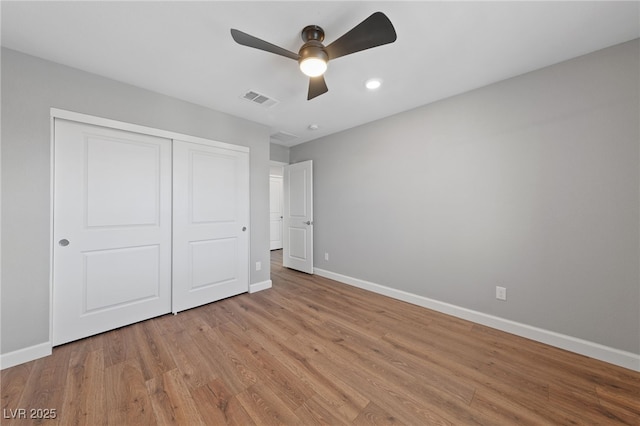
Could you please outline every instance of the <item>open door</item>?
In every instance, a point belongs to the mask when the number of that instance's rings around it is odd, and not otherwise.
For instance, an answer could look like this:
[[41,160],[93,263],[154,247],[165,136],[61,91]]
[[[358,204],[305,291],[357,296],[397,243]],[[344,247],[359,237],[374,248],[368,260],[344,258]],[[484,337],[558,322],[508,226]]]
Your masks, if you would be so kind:
[[283,248],[283,266],[289,268],[301,271],[306,273],[313,274],[313,227],[312,160],[290,165],[284,167],[284,180],[283,185],[284,189]]

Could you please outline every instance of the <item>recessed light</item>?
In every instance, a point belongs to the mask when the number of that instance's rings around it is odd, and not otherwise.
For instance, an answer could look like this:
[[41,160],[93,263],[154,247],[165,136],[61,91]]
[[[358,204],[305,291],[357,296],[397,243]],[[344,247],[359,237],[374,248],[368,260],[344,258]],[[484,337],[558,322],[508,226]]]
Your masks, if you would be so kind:
[[380,79],[370,79],[366,81],[365,85],[367,89],[372,90],[378,89],[381,86],[382,82]]
[[316,124],[311,124],[308,126],[308,130],[309,130],[313,131],[318,130],[319,126]]

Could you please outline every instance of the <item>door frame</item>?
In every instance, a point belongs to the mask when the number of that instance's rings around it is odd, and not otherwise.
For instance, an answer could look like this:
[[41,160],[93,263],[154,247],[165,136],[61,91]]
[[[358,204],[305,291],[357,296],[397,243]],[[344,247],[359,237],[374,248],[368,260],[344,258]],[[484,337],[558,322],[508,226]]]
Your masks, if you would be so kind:
[[[54,307],[53,299],[54,263],[54,208],[55,184],[54,180],[55,172],[55,120],[60,119],[109,128],[175,140],[179,140],[231,150],[248,153],[250,156],[250,147],[236,145],[228,143],[179,133],[96,116],[55,108],[50,108],[50,176],[49,231],[49,246],[50,250],[49,263],[49,334],[47,343],[38,354],[44,356],[52,354],[53,342],[53,311]],[[248,274],[250,278],[251,235],[249,235],[249,258],[247,264]],[[252,230],[249,216],[249,232]],[[249,277],[248,286],[250,290],[251,285]]]

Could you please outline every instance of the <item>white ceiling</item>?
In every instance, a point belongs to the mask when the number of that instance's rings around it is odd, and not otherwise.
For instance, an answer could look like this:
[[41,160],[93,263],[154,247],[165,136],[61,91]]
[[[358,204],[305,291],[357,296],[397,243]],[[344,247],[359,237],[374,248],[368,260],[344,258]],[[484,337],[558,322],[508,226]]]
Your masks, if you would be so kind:
[[[282,130],[298,137],[282,145],[290,146],[349,128],[638,37],[640,33],[640,2],[630,2],[400,2],[338,1],[256,2],[181,1],[165,2],[2,2],[2,45],[17,50],[267,125],[273,134]],[[229,28],[235,28],[295,52],[303,45],[299,33],[305,25],[316,24],[324,28],[326,46],[375,11],[383,11],[394,24],[398,38],[394,43],[333,60],[325,76],[329,92],[310,101],[306,100],[308,82],[293,60],[235,44],[230,35]],[[266,108],[241,99],[246,90],[254,90],[280,101],[274,107]],[[371,77],[382,78],[383,86],[374,93],[365,89],[364,82]],[[318,124],[318,130],[308,130],[309,124]]]

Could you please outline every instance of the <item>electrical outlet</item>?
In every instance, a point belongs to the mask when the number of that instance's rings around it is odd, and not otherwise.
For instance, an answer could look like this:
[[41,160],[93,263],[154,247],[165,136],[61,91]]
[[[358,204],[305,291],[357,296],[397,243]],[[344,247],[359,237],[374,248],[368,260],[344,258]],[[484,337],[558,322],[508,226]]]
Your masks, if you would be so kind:
[[325,261],[329,261],[329,256],[328,252],[325,252],[324,257]]
[[255,265],[256,271],[260,271],[261,269],[261,262],[259,261],[257,262],[256,263],[256,267]]
[[506,301],[507,299],[506,287],[497,286],[496,287],[496,299]]

